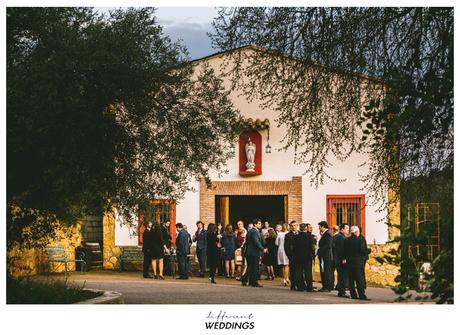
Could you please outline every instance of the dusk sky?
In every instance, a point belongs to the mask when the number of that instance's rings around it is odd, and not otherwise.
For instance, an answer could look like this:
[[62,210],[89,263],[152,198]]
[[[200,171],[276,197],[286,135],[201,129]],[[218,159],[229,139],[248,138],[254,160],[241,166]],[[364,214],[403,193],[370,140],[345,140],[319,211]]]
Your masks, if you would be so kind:
[[[157,7],[156,11],[156,15],[158,22],[164,29],[164,33],[170,37],[173,41],[182,40],[182,44],[186,46],[189,52],[191,59],[197,59],[211,54],[217,52],[217,50],[212,49],[210,40],[206,33],[212,30],[211,24],[214,18],[217,14],[217,8],[213,7]],[[115,7],[99,7],[98,10],[102,12],[107,12]]]
[[212,7],[160,7],[156,12],[159,24],[163,26],[165,34],[169,35],[173,41],[181,39],[189,51],[191,59],[195,59],[203,57],[216,52],[211,46],[210,40],[206,33],[212,30],[211,22],[217,13],[217,9]]

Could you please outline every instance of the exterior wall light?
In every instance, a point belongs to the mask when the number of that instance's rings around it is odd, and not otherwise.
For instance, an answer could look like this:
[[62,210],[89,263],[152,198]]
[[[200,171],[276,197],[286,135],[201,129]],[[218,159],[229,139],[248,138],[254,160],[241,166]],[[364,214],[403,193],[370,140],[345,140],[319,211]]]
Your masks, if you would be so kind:
[[271,153],[271,147],[268,143],[265,148],[265,152],[267,153]]
[[271,147],[269,143],[270,135],[270,128],[268,128],[267,139],[267,144],[265,148],[265,153],[269,154],[270,152],[271,154]]

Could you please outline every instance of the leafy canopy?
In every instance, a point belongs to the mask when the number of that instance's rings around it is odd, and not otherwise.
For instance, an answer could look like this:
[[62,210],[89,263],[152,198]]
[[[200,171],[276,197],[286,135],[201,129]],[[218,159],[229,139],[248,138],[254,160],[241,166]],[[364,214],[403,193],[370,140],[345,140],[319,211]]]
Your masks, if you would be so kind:
[[[236,137],[239,114],[230,101],[220,79],[206,65],[194,71],[183,46],[172,42],[162,31],[151,8],[116,10],[107,15],[102,15],[89,8],[7,8],[7,199],[10,212],[7,241],[24,241],[24,229],[39,229],[32,235],[48,235],[52,230],[52,222],[58,219],[73,222],[84,214],[97,213],[114,205],[123,213],[152,198],[180,198],[188,188],[190,178],[202,175],[207,179],[211,170],[221,170],[230,153],[230,143]],[[45,224],[36,225],[38,217],[45,218]]]
[[298,162],[304,164],[312,182],[317,185],[327,177],[332,157],[345,161],[352,153],[361,152],[368,156],[369,173],[363,177],[368,189],[378,198],[386,199],[389,187],[398,193],[400,177],[407,179],[441,170],[453,164],[453,8],[391,8],[245,7],[241,8],[221,8],[213,23],[215,30],[211,35],[214,46],[223,50],[229,50],[251,44],[261,48],[246,60],[239,53],[232,53],[227,72],[232,76],[234,85],[243,89],[248,97],[262,99],[264,106],[272,106],[279,111],[278,123],[287,126],[288,131],[284,144],[296,148]]

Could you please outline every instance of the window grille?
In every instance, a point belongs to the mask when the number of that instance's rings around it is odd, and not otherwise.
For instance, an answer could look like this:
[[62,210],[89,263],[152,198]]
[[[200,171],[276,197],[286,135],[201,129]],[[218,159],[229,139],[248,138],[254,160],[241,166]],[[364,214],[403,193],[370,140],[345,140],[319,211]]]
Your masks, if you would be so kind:
[[407,206],[407,221],[411,230],[415,237],[415,243],[409,246],[409,257],[414,258],[418,263],[432,262],[439,253],[441,248],[440,239],[439,203],[417,203]]
[[365,235],[365,195],[327,195],[327,221],[329,228],[331,228],[336,225],[345,224],[349,225],[350,227],[355,225],[359,227],[362,234]]

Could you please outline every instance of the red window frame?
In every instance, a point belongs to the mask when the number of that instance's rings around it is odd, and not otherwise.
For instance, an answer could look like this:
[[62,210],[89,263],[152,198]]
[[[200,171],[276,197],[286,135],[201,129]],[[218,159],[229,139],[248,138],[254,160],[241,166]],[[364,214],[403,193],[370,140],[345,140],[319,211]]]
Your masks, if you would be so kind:
[[[169,227],[171,238],[172,238],[172,242],[175,246],[176,236],[176,200],[159,199],[155,199],[150,201],[151,204],[155,204],[168,203],[170,204],[170,229]],[[139,211],[138,216],[138,246],[143,246],[143,233],[145,229],[144,222],[144,213],[141,211]]]
[[346,202],[352,204],[357,204],[360,209],[360,214],[359,218],[361,227],[360,226],[361,234],[365,236],[366,232],[366,221],[365,208],[366,210],[365,195],[363,194],[333,194],[326,196],[326,216],[328,225],[331,229],[333,221],[332,214],[332,207],[334,204],[338,204]]

